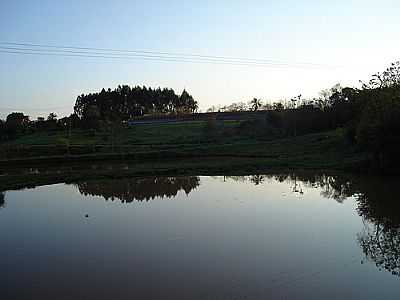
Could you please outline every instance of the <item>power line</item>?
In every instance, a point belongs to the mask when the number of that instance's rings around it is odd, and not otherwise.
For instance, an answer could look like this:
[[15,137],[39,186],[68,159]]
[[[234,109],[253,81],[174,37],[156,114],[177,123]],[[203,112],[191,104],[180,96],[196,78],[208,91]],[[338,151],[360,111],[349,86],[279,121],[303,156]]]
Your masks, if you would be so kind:
[[[31,55],[51,56],[72,57],[91,58],[114,59],[123,59],[140,60],[155,61],[168,62],[191,63],[201,63],[218,64],[240,66],[250,66],[263,67],[263,65],[252,64],[236,63],[227,63],[219,61],[212,62],[191,60],[173,59],[154,58],[138,57],[111,56],[97,55],[89,55],[73,54],[51,53],[30,52],[16,51],[8,51],[0,50],[0,53],[10,54]],[[275,66],[269,66],[272,67],[280,67],[277,65]]]
[[6,47],[0,46],[0,49],[26,52],[27,51],[31,52],[44,54],[49,53],[54,53],[63,54],[65,53],[70,54],[98,56],[102,58],[108,57],[113,58],[129,58],[133,57],[142,58],[146,58],[163,59],[175,61],[176,60],[182,60],[190,62],[197,61],[201,62],[222,63],[236,64],[253,65],[269,65],[286,66],[290,66],[285,63],[269,63],[265,62],[263,63],[254,61],[254,62],[248,61],[250,62],[230,60],[226,58],[224,59],[220,59],[198,58],[196,59],[192,58],[190,59],[185,57],[173,56],[148,55],[140,54],[130,54],[132,53],[118,55],[101,52],[85,51],[81,51],[45,49],[20,48],[16,47]]
[[120,54],[120,55],[97,52],[89,51],[58,50],[50,49],[43,50],[43,49],[22,48],[14,47],[4,47],[0,46],[0,49],[5,53],[13,53],[15,54],[20,53],[46,55],[70,56],[91,57],[105,58],[128,59],[136,58],[139,59],[150,59],[170,61],[177,62],[175,61],[186,62],[194,62],[215,63],[245,65],[257,65],[261,66],[266,65],[273,65],[282,66],[279,64],[271,64],[251,62],[245,62],[225,60],[208,59],[204,58],[191,59],[183,57],[165,56],[155,55],[133,54]]
[[[265,67],[280,68],[291,67],[286,65],[270,64],[243,63],[239,62],[213,61],[196,60],[184,59],[178,59],[159,57],[151,57],[137,56],[133,57],[127,56],[120,56],[100,55],[88,53],[89,54],[80,54],[76,53],[72,54],[59,53],[43,52],[33,52],[28,49],[26,50],[13,51],[11,50],[0,50],[0,53],[9,54],[31,55],[50,56],[72,57],[91,58],[113,59],[126,60],[140,60],[155,61],[168,62],[191,63],[200,63],[221,65],[242,66]],[[299,68],[308,68],[303,66],[293,66]]]
[[63,56],[112,59],[134,59],[151,60],[173,62],[204,63],[249,66],[280,67],[311,68],[332,68],[334,67],[320,64],[306,63],[291,63],[287,62],[262,59],[258,59],[234,57],[218,56],[205,55],[181,53],[161,52],[151,51],[129,50],[85,47],[48,45],[42,44],[20,43],[0,42],[0,45],[16,46],[18,47],[0,47],[1,53],[16,54],[21,54],[25,55],[30,54],[56,56]]
[[281,61],[262,59],[258,59],[238,57],[217,56],[205,55],[193,54],[181,53],[161,52],[153,51],[131,50],[118,49],[102,48],[84,47],[68,46],[62,46],[42,44],[21,43],[5,42],[0,42],[0,44],[7,45],[12,45],[28,47],[48,48],[63,49],[91,50],[107,52],[133,53],[144,54],[166,55],[169,56],[192,57],[206,58],[215,59],[222,59],[238,61],[257,62],[269,63],[286,64],[306,65],[321,66],[326,67],[326,65],[310,63],[290,63],[285,61]]

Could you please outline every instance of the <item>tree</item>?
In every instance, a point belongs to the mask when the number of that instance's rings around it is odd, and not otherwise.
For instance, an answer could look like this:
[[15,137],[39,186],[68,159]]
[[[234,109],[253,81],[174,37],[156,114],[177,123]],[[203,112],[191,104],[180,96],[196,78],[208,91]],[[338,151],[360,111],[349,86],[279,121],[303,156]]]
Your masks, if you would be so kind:
[[234,103],[230,104],[232,105],[222,107],[221,110],[221,111],[228,112],[239,112],[248,110],[248,107],[246,103],[244,102],[238,102]]
[[250,106],[253,111],[257,111],[262,105],[261,99],[253,98],[249,103]]
[[359,145],[373,154],[373,158],[372,162],[375,168],[385,172],[395,172],[400,165],[400,159],[398,156],[400,140],[400,62],[392,64],[385,72],[375,74],[368,84],[364,84],[362,90],[357,93],[355,100],[356,114],[355,118],[357,122],[355,133],[357,134],[355,138]]
[[196,112],[198,108],[198,104],[189,93],[185,89],[179,97],[173,89],[163,88],[165,89],[158,88],[154,89],[145,87],[132,87],[125,85],[119,85],[115,90],[103,89],[98,93],[83,94],[77,97],[74,108],[74,113],[87,124],[88,112],[90,107],[96,106],[99,114],[99,120],[109,120],[111,115],[117,114],[122,121],[126,121],[132,118],[146,114],[187,113],[192,113]]
[[398,95],[389,95],[383,92],[377,93],[374,98],[370,100],[362,112],[359,124],[357,128],[357,142],[366,149],[370,151],[374,154],[374,159],[379,169],[384,170],[391,168],[395,168],[399,162],[398,155],[400,148],[400,90],[398,90]]
[[184,89],[179,99],[179,101],[182,113],[183,112],[189,112],[194,113],[198,108],[198,104],[188,92]]
[[5,125],[5,129],[9,137],[15,137],[15,135],[24,131],[28,126],[30,121],[29,120],[29,116],[24,115],[22,112],[13,112],[7,116]]
[[280,111],[284,110],[284,105],[280,102],[274,102],[273,105],[273,110]]
[[10,125],[14,125],[19,127],[23,127],[27,125],[29,122],[29,117],[25,115],[21,112],[14,112],[10,114],[9,114],[6,119],[6,124]]
[[101,115],[99,109],[97,105],[91,105],[87,107],[84,113],[84,118],[83,116],[84,123],[88,128],[97,129],[99,126],[100,117]]
[[57,119],[57,115],[56,114],[52,112],[52,113],[49,114],[47,118],[47,121],[56,121]]
[[399,61],[392,63],[384,72],[380,73],[379,72],[373,75],[369,82],[370,83],[363,83],[363,89],[379,89],[391,87],[400,85],[400,61]]
[[292,107],[294,110],[297,106],[299,102],[300,103],[302,95],[301,94],[295,97],[291,98]]

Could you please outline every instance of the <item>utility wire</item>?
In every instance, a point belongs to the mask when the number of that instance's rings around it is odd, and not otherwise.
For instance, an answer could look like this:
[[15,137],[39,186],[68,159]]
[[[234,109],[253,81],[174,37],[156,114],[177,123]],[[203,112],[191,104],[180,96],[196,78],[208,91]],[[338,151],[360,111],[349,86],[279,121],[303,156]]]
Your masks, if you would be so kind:
[[[152,58],[140,57],[132,57],[116,56],[94,55],[71,54],[53,53],[28,52],[18,51],[10,51],[0,50],[0,53],[9,54],[31,55],[50,56],[76,57],[89,58],[115,59],[130,60],[128,59],[135,60],[140,60],[155,61],[168,62],[191,63],[203,63],[224,65],[243,66],[247,66],[264,67],[266,66],[254,64],[234,63],[227,63],[219,61],[213,62],[202,61],[177,59]],[[271,67],[279,67],[278,65],[276,66],[268,66]]]
[[[145,54],[151,54],[172,56],[189,57],[195,57],[217,59],[227,59],[227,60],[261,62],[267,63],[290,64],[290,63],[283,61],[278,61],[262,59],[257,59],[237,57],[216,56],[193,54],[182,53],[160,52],[152,51],[130,50],[117,49],[103,48],[83,47],[69,46],[61,46],[40,44],[22,43],[0,42],[0,44],[7,45],[11,45],[29,47],[49,48],[64,49],[90,50],[92,50],[107,52],[119,52]],[[326,65],[310,63],[293,63],[299,65],[305,65],[322,66],[326,67]]]
[[87,51],[60,50],[48,49],[45,50],[41,49],[24,48],[12,47],[4,47],[0,46],[0,49],[11,52],[32,52],[33,55],[37,53],[43,55],[47,54],[52,55],[59,54],[73,54],[77,56],[97,57],[104,58],[113,58],[126,59],[133,58],[156,59],[160,59],[170,61],[195,62],[218,63],[222,63],[244,65],[269,65],[286,66],[286,64],[279,64],[248,62],[233,61],[225,59],[221,60],[201,58],[193,59],[195,58],[189,58],[169,56],[152,55],[136,54],[111,54],[99,52]]
[[130,59],[138,59],[164,61],[198,63],[202,63],[223,64],[249,66],[284,67],[307,68],[333,68],[333,66],[309,63],[292,63],[281,61],[277,61],[262,59],[242,58],[236,57],[216,56],[193,54],[149,51],[111,49],[101,48],[66,46],[61,46],[38,44],[22,43],[0,42],[0,45],[15,46],[11,47],[0,46],[1,53],[16,54],[31,54],[57,56],[73,56],[93,58]]
[[[0,53],[9,54],[31,55],[50,56],[76,57],[87,58],[117,59],[124,60],[140,60],[155,61],[168,62],[191,63],[196,63],[201,64],[201,63],[221,65],[242,66],[258,67],[281,68],[289,67],[291,66],[271,65],[261,64],[239,63],[233,63],[221,61],[204,61],[184,59],[168,59],[160,57],[161,58],[151,57],[152,58],[147,57],[143,57],[137,56],[138,57],[116,56],[97,55],[83,54],[66,54],[60,53],[38,52],[14,51],[0,50]],[[295,68],[308,68],[304,67],[299,66]]]

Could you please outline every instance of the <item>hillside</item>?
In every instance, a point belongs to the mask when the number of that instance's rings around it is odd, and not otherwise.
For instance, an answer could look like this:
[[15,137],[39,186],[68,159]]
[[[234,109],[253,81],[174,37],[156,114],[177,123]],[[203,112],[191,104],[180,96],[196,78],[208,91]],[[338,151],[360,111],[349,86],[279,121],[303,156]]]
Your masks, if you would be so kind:
[[[116,130],[114,135],[109,132],[98,132],[91,130],[74,130],[69,137],[68,132],[59,131],[49,132],[39,132],[21,137],[11,142],[2,145],[1,160],[0,165],[31,164],[39,164],[66,161],[66,162],[83,161],[117,160],[164,163],[168,161],[180,159],[213,159],[212,166],[217,167],[222,164],[228,166],[246,165],[267,168],[289,168],[348,169],[359,168],[367,159],[366,155],[358,152],[354,146],[350,146],[346,141],[341,130],[323,132],[295,137],[276,139],[270,139],[266,136],[253,136],[247,132],[243,133],[237,130],[240,126],[239,121],[225,121],[214,124],[212,129],[207,122],[196,121],[170,124],[150,124],[131,127],[123,127]],[[201,164],[201,160],[195,163]]]

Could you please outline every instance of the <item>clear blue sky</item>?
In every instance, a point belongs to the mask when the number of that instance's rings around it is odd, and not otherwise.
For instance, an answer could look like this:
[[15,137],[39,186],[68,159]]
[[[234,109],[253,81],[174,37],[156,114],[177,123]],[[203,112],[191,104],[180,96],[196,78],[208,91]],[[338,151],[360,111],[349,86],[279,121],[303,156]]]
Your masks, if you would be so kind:
[[54,0],[30,1],[13,0],[0,2],[0,42],[27,42],[31,43],[192,53],[208,55],[243,57],[323,64],[337,67],[312,69],[253,67],[126,60],[115,60],[0,54],[0,117],[4,117],[11,110],[23,110],[33,117],[54,111],[60,115],[70,113],[77,95],[123,84],[170,87],[179,92],[185,87],[198,100],[203,110],[214,104],[226,104],[236,101],[247,101],[254,97],[270,100],[291,97],[300,93],[308,97],[317,96],[321,89],[329,87],[339,82],[343,85],[357,85],[359,79],[366,80],[374,72],[383,70],[387,64],[400,58],[400,20],[400,1],[383,0],[379,1],[360,0],[314,1],[287,0],[277,1],[236,1],[232,0],[212,1],[117,1],[58,1]]

